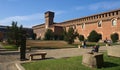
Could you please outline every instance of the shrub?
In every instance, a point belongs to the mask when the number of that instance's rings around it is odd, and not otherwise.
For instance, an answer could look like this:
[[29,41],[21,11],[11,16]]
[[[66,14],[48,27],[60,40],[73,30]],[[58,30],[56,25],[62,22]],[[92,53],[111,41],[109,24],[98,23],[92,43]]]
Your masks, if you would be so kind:
[[51,29],[47,29],[47,30],[44,37],[46,37],[43,39],[48,40],[53,40],[54,33],[53,32]]
[[88,37],[88,41],[93,42],[98,42],[101,38],[101,34],[97,33],[94,29],[93,31],[91,31],[90,35]]
[[79,35],[79,37],[78,35],[79,41],[84,41],[84,39],[85,39],[83,35]]
[[54,40],[64,40],[64,36],[62,34],[60,35],[54,35]]
[[116,33],[112,34],[111,33],[111,38],[113,42],[117,42],[119,38],[118,34]]
[[65,29],[64,34],[64,40],[68,42],[68,44],[72,44],[74,41],[74,40],[78,35],[79,34],[75,31],[74,30],[73,28],[69,28],[67,32]]

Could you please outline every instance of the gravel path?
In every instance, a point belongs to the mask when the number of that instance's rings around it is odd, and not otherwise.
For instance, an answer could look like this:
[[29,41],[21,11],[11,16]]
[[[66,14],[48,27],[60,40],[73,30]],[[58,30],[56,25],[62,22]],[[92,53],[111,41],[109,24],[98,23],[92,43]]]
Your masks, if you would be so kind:
[[[69,48],[67,49],[58,49],[44,50],[38,50],[32,51],[29,53],[38,52],[47,52],[47,56],[45,57],[50,58],[63,58],[67,57],[80,56],[88,52],[92,52],[91,51],[92,48],[84,48],[86,49],[80,48]],[[105,52],[107,48],[105,47],[100,47],[99,51],[100,50],[99,52]]]
[[[65,49],[47,49],[43,50],[45,49],[41,50],[34,50],[33,48],[31,52],[27,52],[27,54],[30,53],[43,52],[47,52],[47,54],[46,58],[64,58],[68,57],[79,56],[83,54],[91,51],[91,48],[85,48],[87,49],[79,48],[69,48]],[[19,51],[7,51],[2,49],[2,51],[0,48],[0,70],[17,70],[16,66],[15,68],[15,63],[17,62],[21,62],[19,60],[20,55]],[[105,52],[106,51],[106,47],[100,47],[100,52]]]

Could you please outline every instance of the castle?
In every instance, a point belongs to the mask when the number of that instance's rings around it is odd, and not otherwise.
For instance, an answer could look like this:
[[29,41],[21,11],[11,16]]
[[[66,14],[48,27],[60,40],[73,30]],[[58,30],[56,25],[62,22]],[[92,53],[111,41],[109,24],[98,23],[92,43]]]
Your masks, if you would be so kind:
[[49,12],[45,12],[45,23],[43,24],[37,25],[32,27],[34,32],[35,33],[37,34],[37,38],[42,37],[40,38],[44,38],[44,35],[46,31],[46,29],[49,29],[54,30],[52,31],[56,33],[54,34],[60,34],[63,30],[64,27],[67,31],[69,27],[73,27],[79,34],[84,35],[85,38],[87,38],[92,30],[94,30],[101,34],[102,38],[102,40],[105,40],[106,38],[110,40],[111,39],[110,36],[111,34],[116,33],[118,34],[119,38],[120,41],[120,9],[116,10],[114,10],[106,12],[105,12],[98,14],[93,15],[80,18],[70,20],[58,23],[55,23],[54,20],[54,12],[48,11]]

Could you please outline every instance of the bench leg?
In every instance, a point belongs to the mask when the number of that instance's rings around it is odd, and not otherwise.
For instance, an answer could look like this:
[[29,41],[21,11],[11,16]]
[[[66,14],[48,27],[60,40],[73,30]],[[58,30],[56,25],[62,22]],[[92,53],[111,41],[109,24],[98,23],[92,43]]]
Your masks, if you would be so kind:
[[45,55],[41,55],[41,58],[44,59],[45,59]]
[[31,61],[33,58],[33,56],[30,56],[29,60]]

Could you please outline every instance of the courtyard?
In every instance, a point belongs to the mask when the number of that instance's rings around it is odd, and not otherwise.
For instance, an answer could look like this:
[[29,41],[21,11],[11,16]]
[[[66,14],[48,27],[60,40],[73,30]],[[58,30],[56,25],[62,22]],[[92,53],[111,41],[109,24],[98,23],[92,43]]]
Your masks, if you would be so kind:
[[[86,47],[88,48],[83,49],[85,48],[71,48],[55,49],[32,49],[31,51],[27,51],[27,54],[32,53],[43,52],[47,52],[46,59],[44,60],[42,60],[37,57],[37,59],[35,59],[32,61],[27,60],[25,61],[20,61],[20,52],[17,50],[14,51],[3,49],[1,47],[0,52],[0,70],[18,70],[18,67],[17,69],[16,64],[20,64],[22,63],[22,65],[26,68],[27,65],[30,67],[33,67],[28,65],[32,63],[31,62],[37,63],[42,62],[43,62],[43,68],[44,66],[44,62],[47,61],[51,63],[55,60],[55,61],[61,62],[61,60],[64,62],[67,62],[63,60],[66,59],[64,60],[68,59],[68,60],[73,58],[78,59],[80,60],[78,61],[74,60],[72,61],[76,61],[76,63],[80,61],[81,63],[82,59],[81,61],[82,57],[81,56],[86,53],[91,51],[92,48],[90,47]],[[109,57],[107,57],[106,53],[106,51],[107,47],[105,46],[101,46],[99,50],[101,50],[98,52],[105,53],[105,60],[106,62],[106,57],[108,58],[107,59],[108,61]],[[116,69],[120,68],[120,65],[119,64],[115,65],[113,63],[113,67],[115,67],[115,69],[118,68]],[[116,59],[118,63],[119,58],[114,58],[113,58],[115,62],[115,59]],[[104,69],[111,68],[112,68],[112,66],[111,67],[107,67]],[[26,54],[26,58],[29,59],[27,55]],[[23,65],[25,62],[27,64],[25,65]],[[64,63],[62,64],[64,67]],[[34,66],[33,69],[30,70],[34,70]],[[70,68],[66,69],[69,70],[69,69]],[[29,70],[31,69],[26,69],[28,70]],[[54,67],[54,62],[53,64]],[[112,63],[107,63],[110,64]],[[72,65],[75,66],[77,65]],[[85,68],[87,67],[82,67]],[[110,59],[112,59],[111,57]],[[57,61],[56,61],[56,60],[57,58]],[[77,66],[79,66],[78,64]],[[89,67],[88,69],[90,69]],[[36,64],[35,65],[36,67]]]

